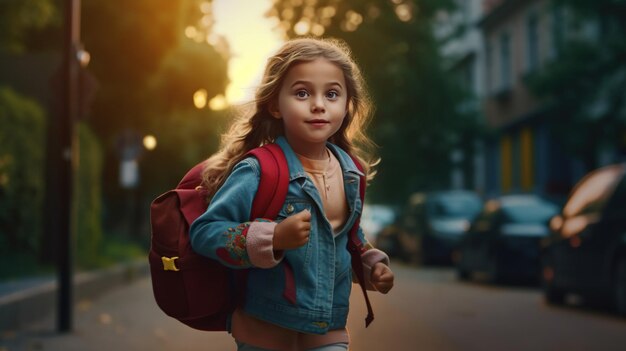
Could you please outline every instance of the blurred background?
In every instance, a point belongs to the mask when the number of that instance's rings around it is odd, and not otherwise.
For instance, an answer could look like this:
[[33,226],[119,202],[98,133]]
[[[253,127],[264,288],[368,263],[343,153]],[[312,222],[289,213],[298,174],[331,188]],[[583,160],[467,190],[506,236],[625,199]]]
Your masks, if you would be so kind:
[[[398,344],[398,350],[515,349],[613,349],[626,338],[626,254],[626,54],[626,3],[616,0],[211,0],[0,0],[0,315],[0,349],[96,349],[103,327],[113,335],[151,335],[157,344],[123,342],[131,338],[115,338],[119,349],[160,349],[176,338],[167,333],[169,320],[158,310],[145,277],[150,237],[149,202],[175,186],[188,169],[217,150],[221,134],[240,108],[252,98],[268,56],[287,39],[304,36],[341,38],[348,43],[366,78],[377,111],[368,129],[382,160],[368,194],[362,221],[368,239],[391,255],[397,274],[396,296],[376,297],[382,326],[366,334],[359,319],[352,332],[355,350],[376,350]],[[125,282],[100,299],[105,286],[80,290],[77,275],[111,271],[121,266]],[[123,325],[110,311],[131,312],[122,302],[105,300],[126,288],[147,306],[138,314],[150,322]],[[79,340],[40,333],[46,330],[70,331],[82,329]],[[53,294],[38,302],[30,299],[42,289]],[[198,333],[183,339],[207,343],[206,334]],[[523,325],[497,323],[514,315]],[[401,302],[414,300],[414,307],[406,309]]]

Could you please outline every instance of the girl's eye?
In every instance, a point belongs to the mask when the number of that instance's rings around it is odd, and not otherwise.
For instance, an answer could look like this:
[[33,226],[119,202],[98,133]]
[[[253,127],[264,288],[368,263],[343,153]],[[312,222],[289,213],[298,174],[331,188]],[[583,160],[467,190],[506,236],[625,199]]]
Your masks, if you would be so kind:
[[330,91],[327,93],[327,97],[330,99],[335,99],[340,95],[335,91]]
[[299,98],[304,98],[308,97],[309,94],[308,93],[306,90],[300,90],[298,91],[297,91],[295,95]]

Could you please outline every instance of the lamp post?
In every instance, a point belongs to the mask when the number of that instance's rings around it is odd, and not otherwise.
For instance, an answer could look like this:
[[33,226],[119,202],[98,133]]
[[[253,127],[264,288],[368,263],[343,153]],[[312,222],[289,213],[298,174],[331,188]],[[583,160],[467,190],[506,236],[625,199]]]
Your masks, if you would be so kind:
[[58,249],[57,253],[58,279],[58,296],[57,327],[58,331],[64,333],[72,330],[73,280],[72,201],[74,171],[77,164],[76,156],[77,141],[75,128],[78,112],[79,90],[78,92],[80,35],[80,0],[65,0],[65,17],[62,72],[61,77],[62,84],[59,120],[59,139],[61,155],[57,155],[59,167],[58,192],[59,196],[58,209]]

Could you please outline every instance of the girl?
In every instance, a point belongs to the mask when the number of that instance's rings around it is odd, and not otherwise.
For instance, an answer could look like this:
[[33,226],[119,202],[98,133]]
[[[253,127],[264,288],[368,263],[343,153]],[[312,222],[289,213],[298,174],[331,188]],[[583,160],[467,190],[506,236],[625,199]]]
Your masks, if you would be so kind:
[[[222,149],[206,162],[212,166],[204,171],[204,184],[209,190],[210,203],[207,211],[194,222],[190,230],[191,242],[195,251],[233,268],[249,268],[244,306],[237,308],[232,315],[231,331],[240,350],[347,350],[349,341],[346,324],[352,279],[350,255],[346,248],[349,230],[362,211],[362,204],[358,192],[361,173],[347,153],[358,157],[370,179],[373,175],[372,162],[357,145],[371,145],[370,141],[363,132],[364,123],[370,115],[370,107],[360,72],[343,44],[336,41],[311,39],[297,39],[286,43],[275,55],[269,58],[261,84],[256,93],[254,113],[236,122],[224,136]],[[290,180],[286,200],[277,220],[248,218],[259,181],[259,164],[255,158],[245,156],[246,152],[267,143],[275,143],[281,147],[288,162]],[[369,249],[362,256],[369,289],[387,293],[393,286],[394,276],[388,265],[388,256],[366,244]],[[291,298],[284,293],[285,279],[285,265],[291,266],[297,293]],[[359,238],[366,242],[360,229]]]

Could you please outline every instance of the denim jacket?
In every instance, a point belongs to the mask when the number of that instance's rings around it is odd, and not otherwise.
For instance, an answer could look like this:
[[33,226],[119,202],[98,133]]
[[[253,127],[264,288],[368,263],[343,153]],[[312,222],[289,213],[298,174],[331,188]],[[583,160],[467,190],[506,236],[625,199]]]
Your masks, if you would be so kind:
[[[190,231],[192,247],[198,253],[219,261],[223,264],[234,269],[249,268],[244,310],[249,315],[285,328],[307,333],[324,334],[329,330],[344,328],[347,320],[352,280],[351,257],[346,248],[350,229],[361,213],[363,205],[359,195],[360,172],[348,154],[329,142],[328,147],[338,159],[342,169],[346,200],[349,208],[348,219],[339,233],[334,233],[323,212],[322,202],[316,187],[306,174],[301,163],[284,137],[279,137],[276,142],[282,149],[287,159],[289,171],[289,184],[286,199],[277,219],[249,219],[253,200],[259,184],[260,165],[254,157],[246,158],[236,165],[223,185],[216,193],[208,207],[207,211],[192,224]],[[311,230],[309,241],[301,247],[282,251],[276,258],[272,248],[273,227],[280,221],[307,208],[311,213]],[[291,265],[296,289],[295,301],[284,297],[285,279],[285,266]],[[389,260],[380,250],[371,249],[362,256],[366,270],[375,262]],[[358,234],[362,242],[367,243],[360,228]]]

